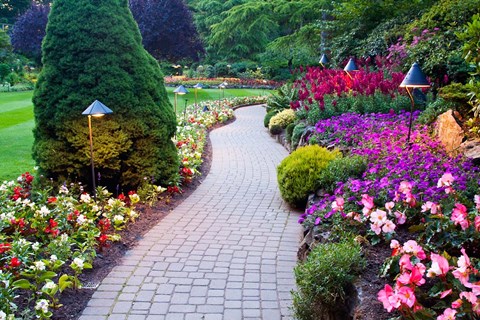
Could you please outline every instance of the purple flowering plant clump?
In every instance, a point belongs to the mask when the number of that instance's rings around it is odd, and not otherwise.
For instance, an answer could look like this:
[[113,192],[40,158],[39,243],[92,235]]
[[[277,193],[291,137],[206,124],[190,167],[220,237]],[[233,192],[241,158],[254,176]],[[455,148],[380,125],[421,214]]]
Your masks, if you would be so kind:
[[[404,112],[397,115],[392,112],[388,114],[346,114],[319,121],[316,125],[316,131],[313,137],[318,141],[323,141],[343,149],[347,149],[350,155],[359,155],[367,158],[367,167],[361,178],[338,182],[333,194],[325,194],[308,208],[298,221],[308,229],[333,220],[345,221],[348,216],[350,223],[354,220],[360,222],[355,228],[362,227],[379,241],[381,233],[379,228],[364,226],[370,214],[365,214],[365,208],[371,209],[375,207],[382,208],[386,206],[397,224],[384,229],[383,235],[387,240],[392,238],[394,228],[400,225],[410,226],[424,222],[424,214],[419,209],[421,205],[428,202],[437,204],[441,203],[445,210],[451,210],[454,206],[454,202],[460,198],[465,201],[470,202],[478,188],[479,169],[473,165],[471,161],[461,156],[450,157],[439,142],[429,135],[427,126],[416,126],[411,133],[410,144],[406,143],[410,113]],[[445,192],[445,186],[439,185],[438,180],[447,173],[455,177],[456,200]],[[414,112],[414,118],[418,117],[418,112]]]

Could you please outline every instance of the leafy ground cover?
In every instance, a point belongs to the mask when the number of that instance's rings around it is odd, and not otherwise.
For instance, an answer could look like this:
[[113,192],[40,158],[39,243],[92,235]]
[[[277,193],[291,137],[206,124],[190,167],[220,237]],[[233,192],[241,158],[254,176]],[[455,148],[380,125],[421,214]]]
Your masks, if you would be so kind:
[[15,181],[4,182],[0,187],[0,306],[0,316],[9,319],[15,314],[27,318],[47,319],[52,317],[52,312],[60,307],[60,294],[65,291],[77,291],[81,286],[80,278],[82,273],[93,266],[97,253],[120,239],[120,231],[140,216],[135,206],[140,200],[151,205],[156,204],[160,198],[169,203],[174,196],[182,192],[182,186],[188,186],[194,177],[199,174],[206,140],[207,129],[218,123],[225,122],[233,117],[232,106],[241,104],[262,102],[257,98],[240,98],[234,100],[216,101],[207,103],[209,110],[200,112],[186,110],[188,124],[183,123],[178,127],[176,145],[183,161],[179,170],[182,180],[176,185],[164,187],[151,184],[148,180],[134,193],[114,195],[99,186],[97,193],[97,199],[93,199],[83,188],[82,184],[63,185],[58,191],[50,187],[50,181],[41,181],[33,184],[35,177],[29,173],[25,173]]

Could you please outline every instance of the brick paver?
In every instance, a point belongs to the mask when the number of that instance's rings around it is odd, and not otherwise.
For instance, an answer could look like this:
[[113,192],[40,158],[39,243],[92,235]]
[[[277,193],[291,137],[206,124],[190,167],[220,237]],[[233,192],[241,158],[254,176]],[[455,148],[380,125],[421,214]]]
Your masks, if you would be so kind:
[[280,198],[276,180],[276,167],[287,154],[283,147],[272,139],[263,126],[264,107],[252,106],[236,110],[237,121],[210,133],[213,150],[212,166],[209,174],[195,192],[146,234],[136,247],[126,254],[121,263],[101,283],[81,316],[81,320],[145,319],[160,320],[164,319],[199,320],[218,319],[231,320],[252,319],[281,320],[290,318],[290,290],[294,288],[293,268],[296,262],[296,253],[301,233],[296,216]]

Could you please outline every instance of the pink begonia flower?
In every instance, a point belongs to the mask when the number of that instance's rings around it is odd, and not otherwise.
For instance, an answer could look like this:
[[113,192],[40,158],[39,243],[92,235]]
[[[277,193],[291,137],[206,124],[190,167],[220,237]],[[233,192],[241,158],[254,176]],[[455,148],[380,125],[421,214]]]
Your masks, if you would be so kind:
[[395,231],[396,226],[392,221],[388,220],[386,220],[386,221],[382,227],[382,231],[385,233],[391,233]]
[[451,308],[457,309],[461,307],[463,303],[461,299],[456,299],[458,300],[453,301],[451,306],[453,307]]
[[447,259],[440,255],[433,253],[431,255],[432,264],[431,267],[428,271],[427,273],[427,277],[445,276],[449,270],[449,265]]
[[451,294],[452,293],[452,289],[447,289],[449,290],[446,290],[442,292],[441,293],[440,298],[442,299]]
[[452,272],[455,278],[459,280],[465,287],[469,288],[473,287],[473,284],[469,282],[469,277],[470,273],[475,272],[477,271],[472,267],[469,257],[466,253],[464,248],[461,249],[462,255],[458,260],[457,263],[458,268]]
[[459,224],[463,230],[467,229],[469,225],[469,222],[467,218],[467,208],[462,204],[456,203],[451,216],[451,220],[454,221],[455,225]]
[[427,201],[423,206],[422,204],[422,208],[421,212],[425,212],[430,210],[431,214],[437,214],[437,212],[440,213],[440,206],[437,204],[430,201]]
[[437,317],[437,320],[454,320],[456,319],[456,315],[457,311],[453,309],[449,308],[448,308],[444,310],[443,314]]
[[384,288],[380,291],[378,292],[377,297],[379,301],[383,303],[384,308],[389,312],[390,312],[394,309],[398,308],[400,306],[400,302],[397,297],[392,288],[390,285],[386,284]]
[[412,240],[410,240],[405,243],[404,244],[403,248],[404,252],[408,253],[412,253],[420,259],[422,260],[426,258],[426,255],[422,247],[418,245],[416,241]]
[[343,211],[344,201],[345,200],[341,197],[337,197],[335,201],[333,201],[331,206],[334,211]]
[[400,248],[400,244],[397,240],[393,239],[394,240],[391,240],[390,244],[390,248],[393,249],[395,249]]
[[393,208],[395,205],[395,203],[393,202],[389,202],[385,203],[385,208],[390,212]]
[[474,198],[474,202],[476,205],[476,209],[479,210],[480,210],[480,195],[475,195]]
[[405,194],[406,198],[405,196],[405,203],[406,203],[411,207],[415,207],[416,205],[416,199],[412,193],[409,192]]
[[445,186],[447,187],[452,185],[452,184],[455,180],[451,173],[444,173],[440,179],[439,179],[437,183],[437,187],[440,187],[438,188]]
[[476,295],[472,292],[461,292],[460,294],[460,298],[464,298],[473,305],[477,303],[477,299]]
[[401,225],[405,223],[407,218],[405,214],[404,213],[399,211],[395,211],[394,216],[395,214],[397,224]]
[[360,214],[356,212],[350,212],[345,216],[351,219],[355,220],[359,222],[362,222]]
[[422,275],[422,276],[424,275],[426,271],[426,267],[423,263],[419,262],[415,264],[415,266],[419,271]]
[[410,182],[406,181],[402,181],[399,186],[398,191],[399,191],[404,194],[410,193],[412,188],[412,184]]
[[474,284],[473,283],[471,289],[473,293],[477,296],[480,296],[480,282],[478,282]]
[[364,207],[362,210],[364,216],[368,216],[373,208],[374,207],[373,198],[366,194],[364,194],[362,195],[362,199],[361,201],[364,206]]
[[412,257],[408,254],[403,254],[399,261],[400,270],[401,268],[402,272],[404,270],[412,270],[413,268],[413,266],[410,259]]
[[480,216],[476,216],[474,220],[474,225],[477,232],[480,232]]
[[456,279],[458,279],[464,286],[468,287],[470,284],[468,281],[470,272],[468,268],[462,267],[460,267],[453,271],[452,273]]
[[416,301],[416,298],[413,290],[409,287],[404,286],[406,287],[401,287],[398,291],[397,295],[401,303],[406,305],[411,308],[412,308]]
[[421,286],[425,283],[425,279],[422,276],[425,270],[421,270],[416,266],[412,268],[411,273],[407,272],[402,273],[397,279],[397,286],[398,284],[405,285],[409,285],[413,284],[417,286]]
[[470,259],[466,253],[464,248],[461,249],[462,256],[458,259],[457,263],[458,267],[462,268],[463,267],[467,268],[471,266],[471,264]]
[[377,223],[373,223],[369,225],[371,226],[370,227],[373,232],[378,235],[381,233],[382,229],[382,225]]
[[387,221],[387,214],[385,211],[377,209],[378,210],[373,211],[370,216],[370,221],[375,224],[382,225]]

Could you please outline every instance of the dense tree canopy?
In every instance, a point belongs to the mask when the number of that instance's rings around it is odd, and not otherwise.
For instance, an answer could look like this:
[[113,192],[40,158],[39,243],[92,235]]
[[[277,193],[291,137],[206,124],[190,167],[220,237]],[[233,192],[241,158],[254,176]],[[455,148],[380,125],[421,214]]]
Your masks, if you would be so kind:
[[0,23],[13,23],[16,17],[21,14],[28,9],[32,2],[32,0],[3,0],[0,4]]
[[183,0],[130,0],[130,7],[134,17],[137,22],[143,38],[143,45],[147,51],[159,60],[166,60],[174,62],[183,59],[189,59],[197,61],[204,52],[203,45],[201,41],[194,25],[192,15]]
[[13,27],[13,30],[11,34],[11,39],[13,47],[15,51],[33,59],[38,63],[40,63],[41,55],[41,44],[45,34],[45,29],[47,24],[48,16],[50,9],[49,5],[46,5],[33,3],[31,7],[22,15],[17,20]]
[[171,139],[176,129],[175,115],[167,97],[163,82],[163,76],[156,60],[147,53],[142,46],[140,33],[125,0],[56,0],[52,7],[43,46],[43,68],[36,86],[33,100],[36,125],[34,131],[35,140],[33,154],[41,173],[61,183],[64,179],[90,182],[90,158],[87,119],[81,112],[97,98],[115,112],[101,119],[92,118],[93,125],[95,164],[101,179],[102,185],[128,187],[137,187],[147,176],[165,185],[177,174],[178,168],[176,149]]

